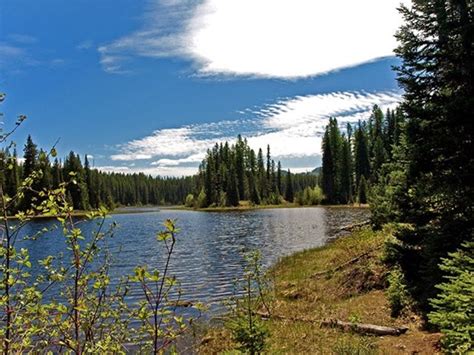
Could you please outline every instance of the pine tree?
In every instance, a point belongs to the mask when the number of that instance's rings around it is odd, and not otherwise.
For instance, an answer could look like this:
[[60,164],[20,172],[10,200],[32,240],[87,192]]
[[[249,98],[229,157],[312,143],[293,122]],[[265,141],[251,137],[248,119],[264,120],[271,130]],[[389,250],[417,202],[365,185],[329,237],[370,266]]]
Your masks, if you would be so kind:
[[277,167],[276,184],[277,189],[277,193],[280,194],[282,193],[282,170],[280,161],[278,161]]
[[[29,134],[24,150],[23,176],[23,180],[34,176],[34,172],[36,172],[38,167],[38,152],[36,144],[34,144],[32,139]],[[36,190],[37,177],[31,187],[25,190],[23,198],[20,204],[22,210],[26,210],[30,208],[36,198],[36,193],[30,189]]]
[[407,117],[407,137],[409,157],[407,207],[400,211],[402,221],[413,225],[413,230],[407,230],[397,236],[401,244],[400,262],[413,297],[424,310],[430,310],[428,300],[439,292],[434,286],[442,281],[443,273],[438,266],[442,258],[458,249],[464,241],[472,240],[474,233],[474,163],[473,152],[474,132],[472,116],[474,109],[474,15],[471,1],[440,1],[414,0],[411,7],[401,6],[404,23],[397,34],[399,45],[396,51],[402,62],[397,69],[399,82],[404,90],[403,110]]
[[238,186],[238,192],[241,199],[245,199],[245,166],[244,157],[245,145],[240,135],[238,135],[237,142],[235,150],[236,154],[235,155],[235,163],[236,175]]
[[262,149],[259,149],[257,157],[257,172],[258,186],[259,192],[261,199],[265,200],[268,196],[267,192],[266,175]]
[[53,184],[52,178],[50,162],[48,157],[45,151],[41,150],[40,150],[38,158],[38,167],[41,172],[41,179],[40,177],[39,182],[37,185],[38,190],[43,191],[50,190],[52,187],[52,182]]
[[[64,174],[67,185],[67,190],[71,198],[74,209],[79,210],[89,210],[88,195],[87,186],[85,182],[85,176],[81,161],[79,156],[75,155],[75,153],[71,151],[64,163]],[[131,198],[129,201],[133,201]]]
[[370,165],[368,143],[367,136],[365,131],[365,127],[359,122],[358,128],[356,130],[354,136],[354,153],[355,157],[354,162],[356,186],[359,186],[362,175],[367,180],[370,176]]
[[57,188],[61,185],[60,184],[64,182],[63,174],[61,165],[58,159],[56,158],[53,165],[52,170],[52,178],[53,188]]
[[351,152],[350,143],[348,139],[344,139],[342,149],[341,174],[341,197],[343,199],[339,202],[346,204],[352,201],[353,198],[352,193],[352,184],[353,186],[352,177],[352,159]]
[[322,145],[322,186],[323,192],[327,200],[330,204],[334,200],[335,192],[334,161],[332,148],[330,143],[329,132],[329,127],[327,127],[323,138]]
[[474,300],[474,241],[468,241],[461,246],[455,253],[451,253],[448,258],[443,259],[440,269],[446,274],[444,282],[436,287],[440,292],[438,296],[431,301],[434,310],[428,315],[431,323],[439,327],[445,335],[442,340],[443,347],[446,353],[457,354],[467,354],[474,350],[473,328],[474,322],[474,314],[473,310]]
[[6,175],[6,187],[5,191],[7,195],[11,197],[15,196],[18,190],[19,182],[19,171],[17,153],[15,148],[13,155],[6,154],[9,158],[8,161]]
[[359,204],[366,204],[367,202],[368,189],[366,180],[364,176],[362,175],[360,179],[359,185],[358,188],[358,200]]
[[286,179],[286,185],[285,200],[291,203],[293,202],[294,198],[294,192],[292,179],[292,175],[289,169],[288,168]]
[[239,204],[239,191],[236,170],[232,163],[229,170],[229,176],[228,185],[226,190],[227,200],[227,205],[230,206],[238,206]]

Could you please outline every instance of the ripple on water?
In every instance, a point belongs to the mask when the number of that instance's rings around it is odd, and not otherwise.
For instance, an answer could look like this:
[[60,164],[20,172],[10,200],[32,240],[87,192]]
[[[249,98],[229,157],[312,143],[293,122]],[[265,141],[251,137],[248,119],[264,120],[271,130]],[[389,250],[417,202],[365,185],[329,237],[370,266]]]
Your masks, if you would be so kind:
[[[113,215],[109,220],[119,223],[113,237],[107,244],[114,257],[114,263],[110,271],[113,278],[117,279],[121,276],[133,273],[134,266],[147,265],[151,267],[163,266],[165,251],[155,240],[156,232],[162,229],[162,223],[166,218],[176,219],[181,232],[177,237],[176,252],[171,263],[171,272],[180,280],[183,293],[182,299],[204,302],[211,305],[211,312],[220,312],[222,301],[234,293],[234,280],[242,277],[245,261],[242,254],[255,249],[261,250],[264,265],[269,266],[283,256],[306,249],[324,245],[340,226],[366,219],[369,211],[362,209],[336,208],[318,208],[279,209],[238,212],[225,212],[213,213],[169,210]],[[37,267],[36,261],[50,255],[66,252],[64,242],[58,231],[52,231],[37,241],[23,242],[30,250],[32,262]],[[46,226],[50,226],[54,223],[50,221],[34,222],[25,229],[25,233],[30,234]],[[129,302],[135,302],[142,296],[138,287],[133,287],[129,295]],[[95,223],[88,222],[82,225],[85,235],[95,229]]]

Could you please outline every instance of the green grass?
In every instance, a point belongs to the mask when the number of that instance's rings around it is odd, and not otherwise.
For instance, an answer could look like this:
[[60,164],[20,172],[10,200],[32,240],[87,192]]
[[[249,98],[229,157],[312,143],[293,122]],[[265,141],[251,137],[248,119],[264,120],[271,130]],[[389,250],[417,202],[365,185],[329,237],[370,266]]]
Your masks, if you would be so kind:
[[[432,335],[418,330],[420,323],[413,318],[395,319],[390,317],[390,311],[384,289],[386,269],[380,260],[383,250],[382,246],[389,230],[382,232],[374,232],[368,229],[362,229],[347,237],[343,237],[324,247],[300,252],[280,260],[269,272],[269,276],[274,280],[275,290],[272,313],[287,319],[272,318],[268,323],[271,334],[267,344],[267,353],[272,354],[402,354],[417,351],[422,354],[432,354],[436,352],[435,345],[440,335]],[[389,326],[408,325],[410,329],[407,334],[399,337],[373,337],[344,333],[339,330],[320,327],[320,321],[327,318]],[[234,348],[228,332],[224,329],[214,329],[209,331],[206,344],[200,347],[200,353],[228,353]],[[315,273],[332,269],[368,251],[373,251],[370,255],[340,270],[317,277],[312,277]]]

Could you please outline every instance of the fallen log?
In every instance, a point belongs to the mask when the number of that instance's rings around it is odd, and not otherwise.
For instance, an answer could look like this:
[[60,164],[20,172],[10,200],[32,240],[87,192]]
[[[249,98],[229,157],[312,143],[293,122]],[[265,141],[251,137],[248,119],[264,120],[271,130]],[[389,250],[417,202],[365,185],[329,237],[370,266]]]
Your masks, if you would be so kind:
[[375,248],[361,254],[348,261],[341,264],[331,269],[326,270],[314,273],[314,274],[309,277],[314,278],[315,278],[329,274],[340,270],[348,266],[357,262],[361,259],[367,256],[381,248],[383,246],[379,246]]
[[369,334],[379,336],[398,336],[407,332],[408,328],[406,327],[390,327],[359,323],[344,322],[336,319],[332,319],[328,320],[324,320],[320,323],[322,327],[337,328],[347,332],[353,332],[361,334]]

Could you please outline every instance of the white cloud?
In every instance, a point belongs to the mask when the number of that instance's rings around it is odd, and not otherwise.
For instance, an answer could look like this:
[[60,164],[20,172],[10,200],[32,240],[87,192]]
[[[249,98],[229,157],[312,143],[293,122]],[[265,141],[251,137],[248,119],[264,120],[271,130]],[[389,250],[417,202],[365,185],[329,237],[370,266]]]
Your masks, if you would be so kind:
[[205,154],[206,153],[202,152],[200,153],[194,154],[184,158],[174,159],[169,159],[163,158],[151,163],[152,166],[164,167],[168,167],[177,166],[190,163],[200,163],[205,158]]
[[[384,109],[393,108],[401,99],[401,94],[396,92],[367,93],[361,92],[336,92],[336,93],[302,96],[282,99],[270,105],[265,106],[256,111],[246,111],[251,118],[240,120],[191,125],[179,128],[158,130],[149,136],[126,143],[119,147],[120,153],[111,156],[111,160],[122,161],[147,160],[158,159],[148,163],[150,167],[142,169],[136,167],[136,169],[154,174],[158,172],[176,176],[184,173],[195,174],[197,167],[204,157],[207,150],[217,143],[226,141],[233,142],[238,132],[247,138],[250,146],[257,151],[261,147],[264,151],[268,143],[271,147],[273,157],[277,159],[312,158],[316,162],[321,153],[321,140],[329,117],[337,117],[340,124],[344,125],[348,122],[354,122],[368,118],[373,105],[377,104]],[[307,169],[306,165],[302,167],[296,167],[297,171]]]
[[199,73],[205,75],[219,74],[287,78],[307,77],[373,60],[381,57],[393,55],[393,49],[396,45],[393,35],[401,23],[401,19],[396,9],[400,2],[408,3],[410,0],[362,0],[358,1],[338,0],[327,1],[301,0],[206,0],[199,2],[191,0],[155,0],[149,8],[142,28],[111,43],[99,47],[103,68],[110,72],[120,72],[124,62],[135,56],[158,58],[179,56],[189,59],[195,64]]
[[140,160],[147,160],[152,158],[152,155],[143,154],[137,153],[126,153],[122,154],[116,154],[111,156],[111,159],[115,161],[121,161]]
[[82,50],[87,50],[93,47],[93,41],[89,40],[85,40],[76,45],[76,49],[81,51]]

